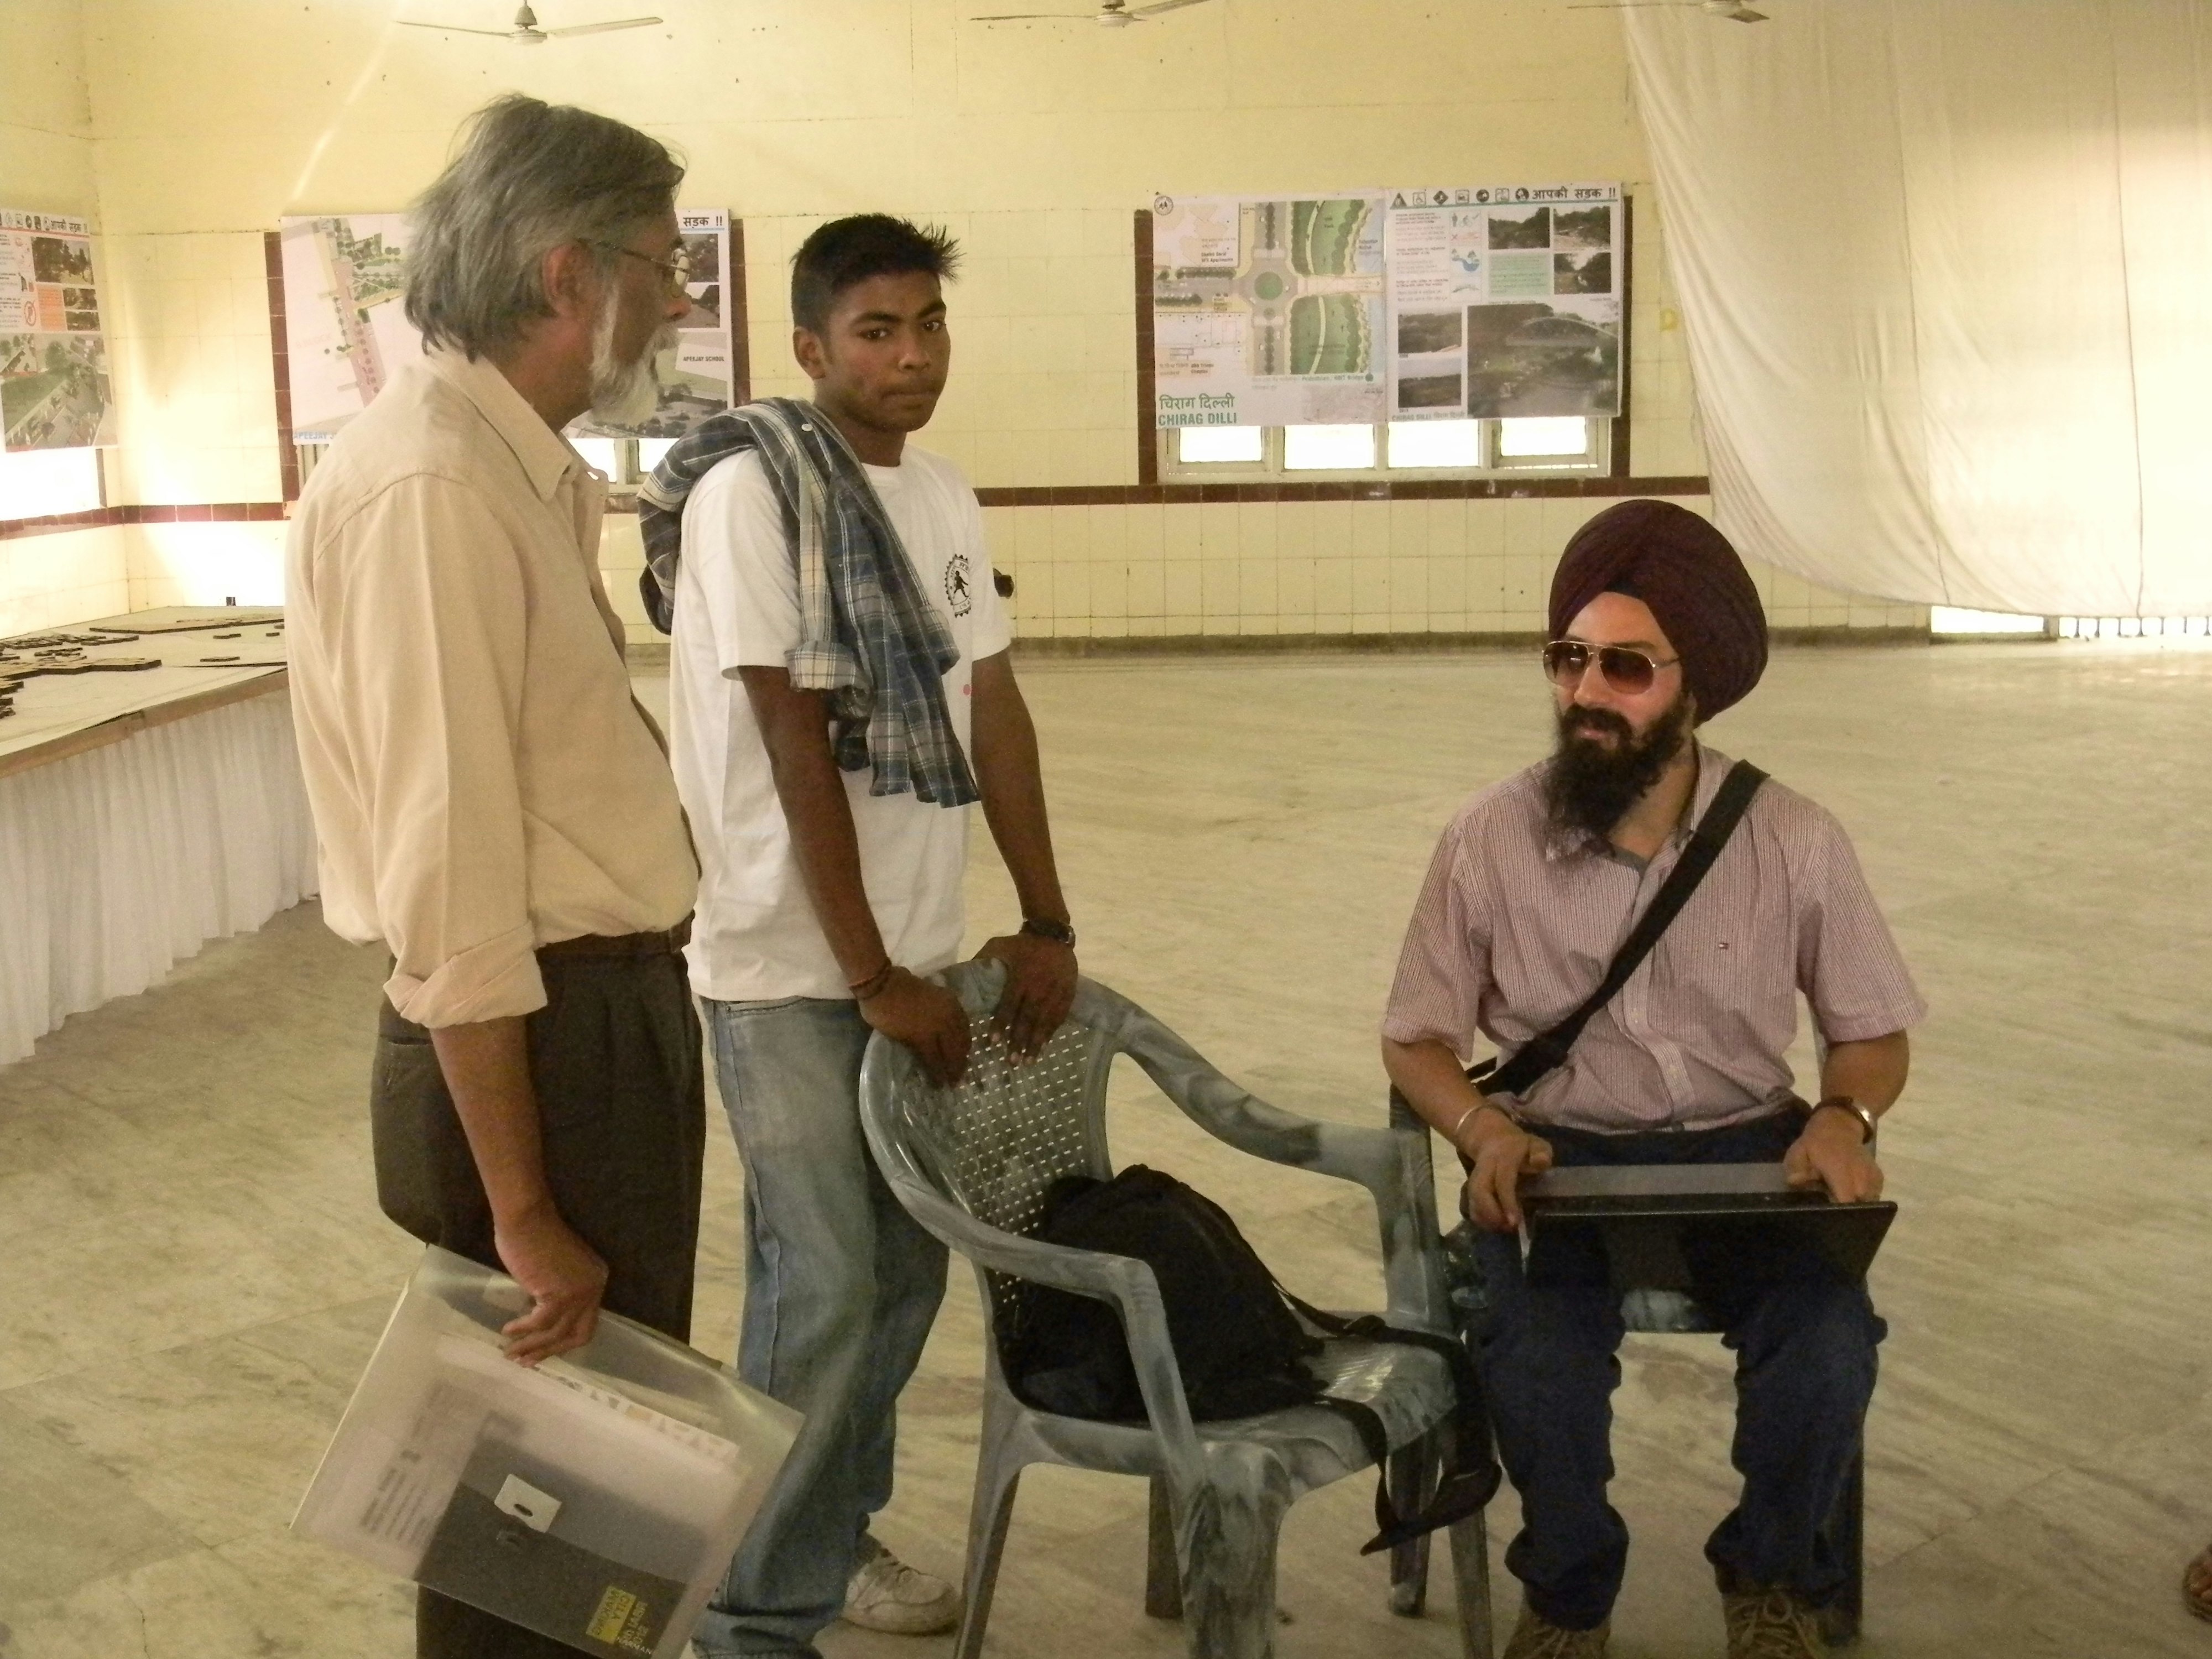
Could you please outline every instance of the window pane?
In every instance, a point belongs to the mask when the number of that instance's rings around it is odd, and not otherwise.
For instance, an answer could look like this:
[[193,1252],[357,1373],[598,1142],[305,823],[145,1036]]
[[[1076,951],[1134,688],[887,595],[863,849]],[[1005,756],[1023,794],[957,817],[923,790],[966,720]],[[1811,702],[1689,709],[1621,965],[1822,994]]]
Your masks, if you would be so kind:
[[1930,611],[1930,632],[1939,635],[2042,634],[2045,620],[2040,616],[2027,616],[1935,605]]
[[1369,424],[1292,426],[1285,428],[1284,465],[1286,470],[1361,470],[1373,468],[1376,459],[1375,428]]
[[573,441],[573,446],[586,462],[610,480],[618,480],[620,476],[616,440],[600,437],[580,437]]
[[36,517],[94,510],[101,507],[98,450],[87,447],[0,453],[0,520]]
[[1177,457],[1183,463],[1259,463],[1264,459],[1264,428],[1255,426],[1187,428],[1176,429]]
[[1589,445],[1587,421],[1581,417],[1523,417],[1501,420],[1499,453],[1504,458],[1570,456],[1587,453]]
[[673,446],[673,440],[640,439],[636,441],[638,452],[637,463],[640,478],[649,477]]
[[1388,430],[1389,465],[1395,468],[1475,468],[1481,465],[1480,422],[1474,420],[1390,422]]

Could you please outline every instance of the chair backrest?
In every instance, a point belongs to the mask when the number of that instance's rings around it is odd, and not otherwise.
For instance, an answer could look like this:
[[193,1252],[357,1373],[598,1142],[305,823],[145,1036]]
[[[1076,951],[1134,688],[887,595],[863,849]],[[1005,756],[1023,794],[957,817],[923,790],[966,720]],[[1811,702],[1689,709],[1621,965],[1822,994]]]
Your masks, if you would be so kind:
[[[1116,1048],[1110,1035],[1073,1016],[1027,1063],[1018,1064],[990,1021],[1004,971],[994,964],[963,963],[943,975],[969,1014],[972,1044],[968,1073],[953,1090],[935,1089],[903,1049],[896,1055],[888,1109],[877,1119],[934,1191],[978,1220],[1006,1232],[1028,1235],[1041,1218],[1044,1193],[1055,1180],[1077,1173],[1106,1178],[1113,1174],[1104,1133],[1105,1085]],[[991,1322],[1000,1331],[1014,1328],[1027,1287],[1007,1273],[985,1273]]]

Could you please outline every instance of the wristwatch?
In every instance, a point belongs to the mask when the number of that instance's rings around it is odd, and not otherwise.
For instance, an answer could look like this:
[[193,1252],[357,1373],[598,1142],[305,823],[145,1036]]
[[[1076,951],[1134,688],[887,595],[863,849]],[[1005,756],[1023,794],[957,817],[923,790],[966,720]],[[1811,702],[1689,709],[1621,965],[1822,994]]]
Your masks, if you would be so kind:
[[1867,1107],[1849,1096],[1839,1095],[1824,1097],[1813,1107],[1812,1112],[1832,1108],[1847,1112],[1856,1117],[1863,1126],[1863,1144],[1871,1144],[1876,1137],[1876,1117]]
[[1072,949],[1076,945],[1076,934],[1070,923],[1041,917],[1029,917],[1024,919],[1019,930],[1023,933],[1048,939]]

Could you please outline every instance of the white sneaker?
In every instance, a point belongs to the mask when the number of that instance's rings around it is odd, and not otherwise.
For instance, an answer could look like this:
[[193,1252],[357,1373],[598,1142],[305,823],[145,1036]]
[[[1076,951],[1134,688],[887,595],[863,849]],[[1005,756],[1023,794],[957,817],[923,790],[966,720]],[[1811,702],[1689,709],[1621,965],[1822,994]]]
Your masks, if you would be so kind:
[[908,1635],[935,1634],[952,1630],[958,1623],[962,1607],[959,1591],[946,1581],[904,1565],[870,1534],[862,1534],[842,1618],[854,1626],[881,1632]]

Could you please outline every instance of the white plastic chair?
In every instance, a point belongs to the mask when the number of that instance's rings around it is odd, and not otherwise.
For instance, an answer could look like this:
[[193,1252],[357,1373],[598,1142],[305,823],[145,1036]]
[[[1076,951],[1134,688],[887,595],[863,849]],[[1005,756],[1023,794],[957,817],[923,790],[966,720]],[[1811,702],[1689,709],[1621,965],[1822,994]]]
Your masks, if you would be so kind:
[[[984,1412],[968,1549],[965,1612],[955,1649],[958,1659],[979,1656],[1019,1475],[1032,1462],[1148,1476],[1152,1480],[1154,1522],[1147,1612],[1184,1618],[1193,1659],[1266,1659],[1273,1652],[1276,1543],[1282,1515],[1297,1498],[1370,1465],[1351,1424],[1323,1407],[1301,1407],[1236,1421],[1192,1422],[1152,1268],[1135,1260],[1045,1243],[1030,1237],[1048,1186],[1064,1175],[1111,1176],[1103,1120],[1108,1073],[1116,1054],[1127,1054],[1193,1121],[1241,1152],[1364,1186],[1376,1204],[1389,1324],[1452,1335],[1425,1133],[1315,1122],[1267,1105],[1230,1081],[1143,1010],[1102,986],[1082,981],[1071,1017],[1032,1061],[1017,1068],[989,1022],[1004,976],[999,963],[973,962],[945,974],[969,1014],[975,1042],[967,1079],[951,1091],[930,1085],[909,1050],[878,1036],[866,1051],[860,1088],[862,1118],[873,1154],[892,1189],[922,1225],[975,1265],[987,1328]],[[1026,1407],[1012,1393],[1001,1369],[997,1335],[1017,1327],[1030,1285],[1049,1285],[1112,1303],[1127,1334],[1149,1422],[1100,1424]],[[1401,1512],[1419,1508],[1434,1480],[1455,1401],[1440,1357],[1403,1344],[1332,1340],[1313,1366],[1329,1393],[1369,1405],[1384,1422]],[[1480,1515],[1450,1528],[1466,1659],[1490,1659],[1492,1613]],[[1421,1611],[1427,1539],[1393,1551],[1393,1607],[1403,1613]]]

